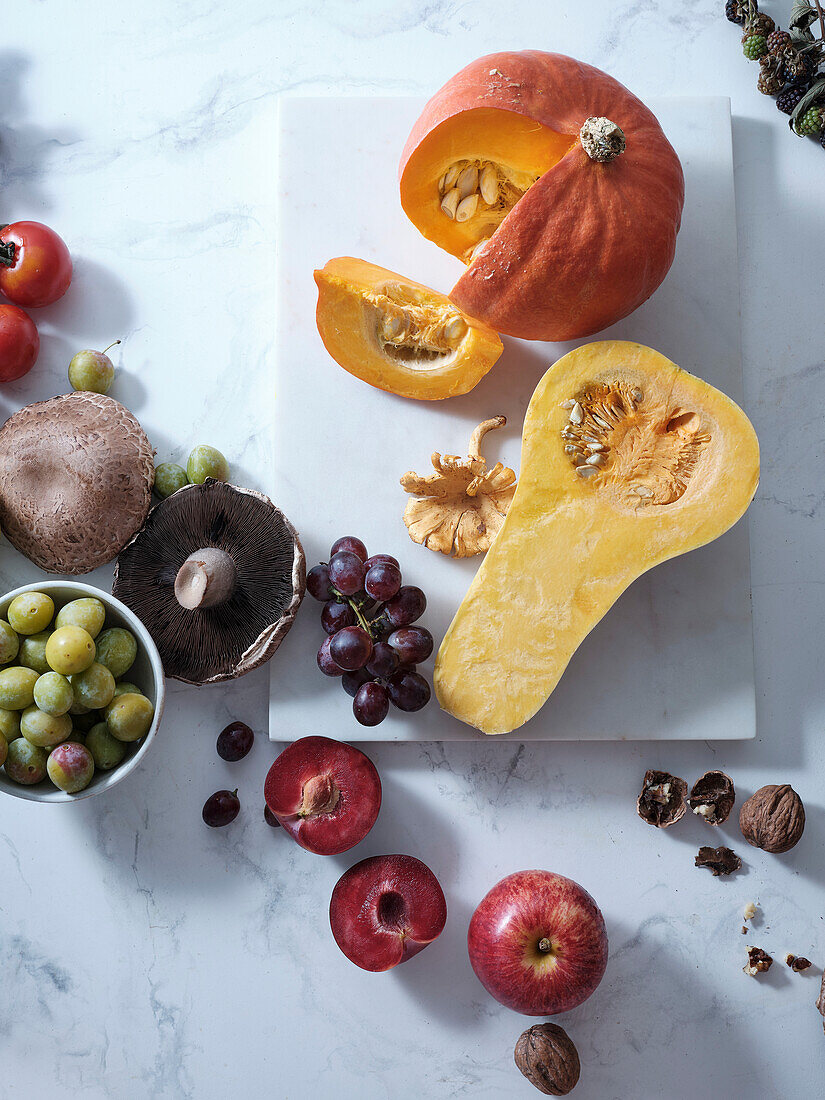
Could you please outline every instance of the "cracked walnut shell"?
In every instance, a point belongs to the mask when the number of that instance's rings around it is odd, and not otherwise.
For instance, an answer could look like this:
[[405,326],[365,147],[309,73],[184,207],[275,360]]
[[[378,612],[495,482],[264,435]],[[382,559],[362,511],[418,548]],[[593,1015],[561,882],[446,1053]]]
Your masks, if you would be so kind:
[[578,1082],[580,1074],[580,1061],[575,1045],[562,1027],[551,1023],[535,1024],[522,1033],[515,1046],[514,1060],[522,1074],[542,1093],[553,1096],[564,1096],[571,1092]]
[[659,828],[665,828],[677,822],[685,815],[686,807],[687,783],[682,779],[659,770],[648,770],[645,775],[641,792],[637,801],[637,811],[642,820]]
[[505,416],[496,416],[480,424],[473,433],[467,458],[435,452],[431,458],[435,473],[424,477],[408,471],[400,480],[403,489],[415,498],[408,501],[403,517],[412,540],[432,550],[461,558],[487,552],[500,528],[515,493],[516,473],[499,462],[490,470],[480,452],[480,443],[485,434],[506,424]]
[[787,784],[762,786],[743,805],[740,812],[740,828],[744,837],[751,845],[771,853],[784,853],[793,848],[802,836],[805,824],[805,812],[801,797]]
[[711,825],[718,825],[725,822],[729,816],[735,802],[735,789],[732,780],[723,772],[716,770],[706,773],[695,783],[687,801],[692,811]]

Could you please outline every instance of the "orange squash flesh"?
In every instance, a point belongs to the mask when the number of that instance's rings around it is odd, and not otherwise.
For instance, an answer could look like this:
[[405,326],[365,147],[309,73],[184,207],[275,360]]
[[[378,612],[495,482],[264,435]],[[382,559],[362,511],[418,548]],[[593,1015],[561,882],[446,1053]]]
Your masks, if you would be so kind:
[[457,718],[491,735],[515,730],[535,714],[555,688],[576,648],[634,579],[656,565],[718,538],[743,515],[755,492],[760,471],[757,436],[744,412],[728,397],[649,348],[627,342],[609,341],[584,345],[559,360],[538,384],[525,417],[520,473],[516,493],[505,520],[443,640],[435,663],[434,686],[441,706]]
[[316,315],[318,331],[327,350],[336,362],[351,374],[372,386],[407,398],[437,400],[469,392],[491,368],[503,350],[500,338],[489,326],[462,313],[446,296],[380,266],[352,257],[338,257],[314,272],[319,294]]
[[[591,335],[632,312],[656,290],[672,265],[684,198],[684,178],[679,160],[653,114],[619,82],[594,67],[557,54],[528,51],[488,55],[468,65],[430,99],[408,138],[400,163],[400,192],[403,209],[423,235],[470,264],[449,295],[461,309],[489,323],[496,331],[522,338],[561,341]],[[458,223],[441,208],[443,170],[455,156],[469,157],[474,153],[504,168],[513,161],[531,167],[537,179],[521,197],[511,191],[492,234],[485,223],[489,210],[484,201],[465,222]],[[578,135],[584,121],[593,117],[609,119],[624,131],[627,149],[607,164],[589,158]]]

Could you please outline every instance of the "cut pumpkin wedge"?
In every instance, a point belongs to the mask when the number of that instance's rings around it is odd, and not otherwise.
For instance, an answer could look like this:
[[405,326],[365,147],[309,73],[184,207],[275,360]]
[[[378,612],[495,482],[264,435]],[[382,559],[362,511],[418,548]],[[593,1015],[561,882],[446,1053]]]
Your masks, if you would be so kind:
[[629,342],[609,341],[586,345],[561,358],[544,376],[533,395],[525,418],[519,483],[507,516],[444,638],[437,657],[433,684],[442,709],[489,735],[511,732],[533,717],[554,690],[576,649],[629,585],[653,566],[714,540],[740,519],[755,494],[760,471],[757,435],[744,412],[727,396],[649,348]]
[[438,400],[469,392],[491,368],[504,348],[495,330],[463,313],[444,295],[382,267],[351,257],[338,257],[314,272],[319,295],[315,320],[322,340],[331,357],[349,373],[377,388],[408,398]]

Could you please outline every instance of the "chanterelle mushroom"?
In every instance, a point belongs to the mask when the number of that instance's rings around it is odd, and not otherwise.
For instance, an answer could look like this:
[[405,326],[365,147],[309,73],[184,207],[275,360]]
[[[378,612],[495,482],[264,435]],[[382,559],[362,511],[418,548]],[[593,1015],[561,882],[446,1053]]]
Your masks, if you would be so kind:
[[501,525],[515,493],[516,474],[499,462],[489,471],[479,449],[481,441],[488,431],[499,428],[507,422],[503,415],[482,422],[473,432],[467,457],[435,453],[430,457],[436,473],[423,477],[409,471],[400,480],[405,491],[414,495],[405,508],[404,521],[413,540],[432,550],[458,557],[467,557],[488,551]]
[[119,556],[112,593],[140,616],[156,643],[167,675],[192,684],[214,683],[243,675],[272,657],[291,626],[305,591],[305,557],[296,531],[274,504],[262,494],[207,478],[203,484],[185,486],[152,508],[144,527]]
[[0,525],[11,543],[41,569],[55,574],[84,574],[113,559],[141,526],[149,510],[154,473],[152,448],[138,421],[123,405],[106,395],[90,392],[76,392],[24,407],[8,419],[0,431]]

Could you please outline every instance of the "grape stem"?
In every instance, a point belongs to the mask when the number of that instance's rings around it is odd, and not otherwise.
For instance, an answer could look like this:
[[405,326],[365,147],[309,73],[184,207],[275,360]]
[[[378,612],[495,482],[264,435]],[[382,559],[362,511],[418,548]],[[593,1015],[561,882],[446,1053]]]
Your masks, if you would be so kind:
[[335,586],[331,586],[336,598],[340,601],[346,602],[355,614],[359,624],[374,642],[375,639],[372,629],[373,623],[364,616],[356,601],[340,592]]

